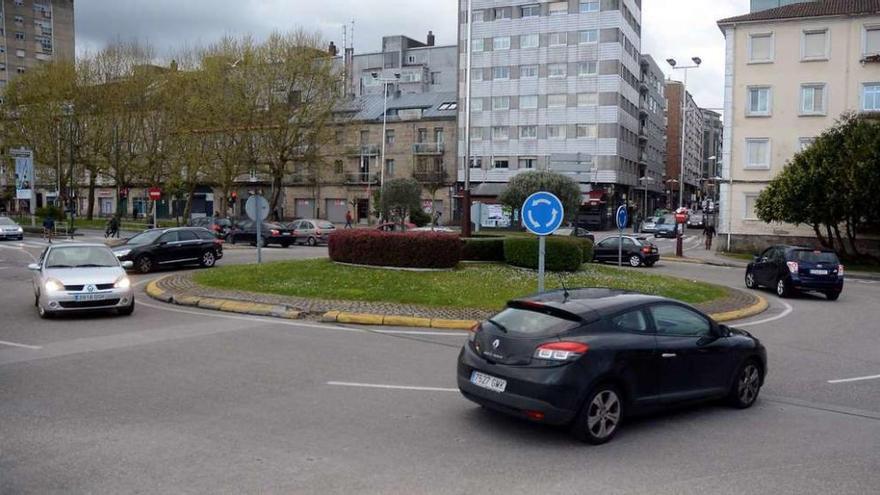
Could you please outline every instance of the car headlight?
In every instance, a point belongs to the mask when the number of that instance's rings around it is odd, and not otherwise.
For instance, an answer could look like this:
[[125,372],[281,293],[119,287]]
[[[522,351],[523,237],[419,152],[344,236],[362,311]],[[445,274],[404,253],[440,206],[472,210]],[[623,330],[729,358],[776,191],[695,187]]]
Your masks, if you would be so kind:
[[64,290],[64,285],[57,280],[53,279],[48,279],[44,284],[45,289],[47,293],[55,293],[60,292]]
[[127,289],[131,287],[131,283],[129,278],[125,275],[124,275],[119,278],[119,280],[118,278],[114,284],[114,288],[119,289]]
[[130,254],[131,250],[129,249],[124,249],[122,250],[114,251],[115,256],[118,258],[124,257]]
[[19,226],[17,229],[18,234],[19,233],[23,233],[23,228]]

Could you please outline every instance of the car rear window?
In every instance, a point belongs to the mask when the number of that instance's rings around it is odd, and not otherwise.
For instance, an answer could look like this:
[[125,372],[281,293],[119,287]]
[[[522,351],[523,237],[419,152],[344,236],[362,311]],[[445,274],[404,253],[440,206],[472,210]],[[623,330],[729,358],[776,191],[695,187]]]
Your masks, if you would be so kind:
[[323,229],[334,229],[335,225],[329,222],[318,222],[318,228]]
[[207,230],[197,230],[195,232],[198,237],[203,240],[214,240],[216,237],[213,233]]
[[839,260],[835,253],[831,252],[802,250],[798,250],[794,252],[794,257],[797,261],[811,263],[816,263],[839,264]]
[[525,335],[533,337],[559,334],[576,328],[579,323],[540,312],[513,308],[507,308],[488,321],[513,335]]

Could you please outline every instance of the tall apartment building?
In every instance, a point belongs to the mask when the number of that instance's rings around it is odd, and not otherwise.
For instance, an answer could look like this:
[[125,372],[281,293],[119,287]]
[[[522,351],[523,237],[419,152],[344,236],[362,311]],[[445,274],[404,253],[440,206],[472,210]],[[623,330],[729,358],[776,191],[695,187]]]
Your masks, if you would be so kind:
[[639,205],[642,212],[651,213],[663,203],[662,198],[665,191],[663,180],[666,172],[666,153],[667,139],[665,75],[651,55],[641,55],[640,105],[639,156],[641,194],[637,195],[640,199],[634,202]]
[[[699,199],[698,194],[703,176],[703,134],[704,120],[702,111],[694,100],[690,92],[686,92],[684,86],[681,82],[669,80],[666,86],[668,126],[667,133],[666,189],[669,195],[667,206],[671,208],[679,206],[679,188],[684,187],[683,204],[687,206]],[[682,132],[684,132],[684,163],[682,163]],[[680,177],[683,169],[684,177]]]
[[834,0],[797,4],[721,20],[718,24],[726,40],[726,74],[722,169],[726,183],[722,185],[719,233],[730,233],[732,249],[755,250],[772,243],[813,243],[814,235],[811,228],[779,224],[767,224],[756,218],[754,202],[772,178],[782,171],[792,156],[825,130],[844,112],[880,112],[880,0]]
[[[473,15],[469,20],[466,0],[459,0],[459,135],[458,150],[459,184],[463,182],[466,159],[465,111],[467,48],[472,49],[471,134],[471,175],[473,195],[490,202],[502,192],[510,178],[526,170],[544,169],[567,174],[580,183],[585,195],[612,204],[631,198],[643,171],[639,161],[641,6],[640,0],[575,0],[553,1],[521,0],[473,0]],[[467,47],[468,22],[472,22],[472,45]]]
[[4,87],[14,77],[41,63],[55,59],[72,59],[75,55],[74,14],[74,0],[3,0],[0,4],[0,26],[0,88]]
[[816,0],[751,0],[750,5],[750,12],[756,12],[799,3],[803,3]]
[[723,130],[723,126],[722,117],[720,113],[707,109],[701,109],[704,121],[703,140],[703,163],[702,178],[712,179],[719,176],[721,158]]

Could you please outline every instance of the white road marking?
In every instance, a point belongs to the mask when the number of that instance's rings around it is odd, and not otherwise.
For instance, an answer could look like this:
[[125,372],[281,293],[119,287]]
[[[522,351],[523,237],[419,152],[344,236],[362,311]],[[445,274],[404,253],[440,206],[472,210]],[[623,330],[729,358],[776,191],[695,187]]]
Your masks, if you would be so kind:
[[785,306],[785,310],[780,314],[770,318],[739,324],[734,323],[732,326],[739,328],[740,327],[747,327],[760,325],[776,321],[784,318],[790,315],[794,311],[794,307],[783,301],[779,302]]
[[444,388],[432,387],[410,386],[389,385],[379,384],[354,383],[352,382],[338,382],[332,381],[327,383],[327,385],[334,386],[384,389],[397,390],[418,391],[441,392],[459,392],[458,388]]
[[833,384],[846,383],[863,381],[874,380],[880,379],[880,375],[875,375],[871,376],[867,376],[851,378],[846,379],[830,380],[826,383]]
[[17,343],[4,341],[0,341],[0,345],[4,345],[7,346],[27,349],[34,350],[39,350],[43,348],[40,346],[35,346]]
[[28,255],[32,260],[36,262],[37,258],[32,254],[30,252],[26,250],[22,247],[16,247],[6,246],[0,245],[0,249],[5,249],[23,252],[24,253]]

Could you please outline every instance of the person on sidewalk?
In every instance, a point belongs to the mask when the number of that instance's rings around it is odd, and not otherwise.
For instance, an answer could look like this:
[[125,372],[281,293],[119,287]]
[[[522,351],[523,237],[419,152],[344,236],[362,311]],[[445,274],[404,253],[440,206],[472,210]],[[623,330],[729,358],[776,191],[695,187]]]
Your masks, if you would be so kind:
[[54,218],[50,213],[43,219],[43,237],[49,241],[47,242],[51,245],[54,234],[55,228],[55,222]]
[[347,229],[351,229],[353,228],[352,223],[352,219],[353,221],[352,215],[350,211],[347,211],[345,217],[346,223],[344,228]]
[[707,251],[712,249],[713,238],[716,236],[716,231],[715,227],[713,223],[706,223],[703,233],[705,237],[705,248]]

